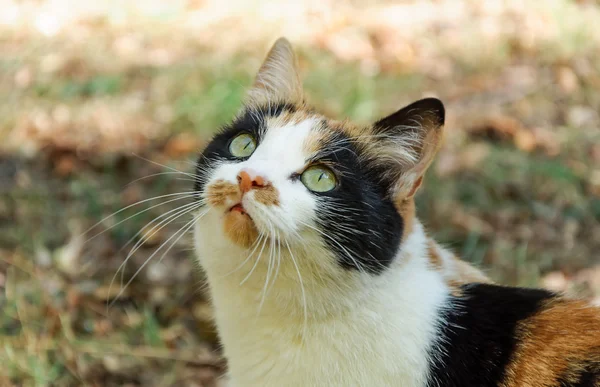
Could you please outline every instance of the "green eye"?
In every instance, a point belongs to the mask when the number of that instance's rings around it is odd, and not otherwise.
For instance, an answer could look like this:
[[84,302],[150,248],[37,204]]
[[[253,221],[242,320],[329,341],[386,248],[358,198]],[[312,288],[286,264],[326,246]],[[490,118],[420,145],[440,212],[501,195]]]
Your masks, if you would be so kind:
[[331,170],[326,167],[319,165],[315,165],[308,168],[302,173],[301,178],[302,183],[310,190],[314,192],[327,192],[333,190],[336,186],[336,176]]
[[229,146],[229,151],[234,157],[243,158],[249,157],[255,151],[256,147],[256,142],[253,137],[249,134],[244,133],[239,135],[232,140]]

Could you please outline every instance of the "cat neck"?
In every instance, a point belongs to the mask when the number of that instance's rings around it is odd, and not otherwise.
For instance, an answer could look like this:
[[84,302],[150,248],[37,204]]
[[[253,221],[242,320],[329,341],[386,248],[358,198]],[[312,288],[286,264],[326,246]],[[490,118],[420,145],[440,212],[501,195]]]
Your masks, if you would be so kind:
[[[334,260],[326,255],[331,253],[317,240],[303,240],[303,248],[295,248],[287,243],[279,246],[272,242],[259,245],[252,251],[234,245],[210,224],[216,224],[218,215],[209,213],[207,217],[216,217],[196,225],[196,248],[203,267],[207,271],[209,285],[216,309],[225,315],[229,313],[248,319],[256,320],[265,318],[294,321],[306,322],[326,320],[350,314],[383,295],[397,292],[399,287],[409,288],[415,284],[419,289],[420,277],[431,277],[440,281],[452,292],[465,282],[490,282],[483,273],[459,259],[428,236],[419,220],[412,215],[396,256],[391,265],[377,275],[353,270],[341,270]],[[331,266],[324,266],[323,262],[331,262]],[[209,255],[214,259],[201,259]],[[399,301],[406,297],[400,296]]]
[[[299,375],[316,373],[305,367],[315,367],[307,358],[319,353],[319,362],[335,361],[328,370],[338,367],[342,373],[352,373],[352,369],[345,369],[340,353],[353,353],[362,358],[371,358],[373,354],[399,362],[393,367],[404,369],[405,379],[415,381],[405,385],[419,385],[427,375],[428,350],[435,344],[436,331],[451,291],[442,271],[432,266],[429,254],[435,245],[435,251],[442,255],[443,265],[452,267],[450,257],[446,263],[448,253],[428,238],[419,222],[415,220],[411,228],[411,233],[405,237],[394,263],[378,275],[364,273],[348,272],[343,280],[330,277],[330,273],[310,273],[310,265],[300,266],[296,271],[285,265],[281,266],[276,280],[265,295],[261,295],[267,269],[255,273],[240,287],[242,277],[239,273],[220,279],[209,272],[210,287],[215,306],[216,321],[232,373],[236,380],[246,381],[248,385],[266,385],[260,376],[263,367],[270,367],[269,375],[276,374],[281,355],[306,359],[290,366],[287,362],[284,370],[280,370],[283,375],[295,372]],[[321,375],[322,380],[335,380],[343,375]],[[303,279],[301,287],[298,280],[300,274]],[[291,259],[290,255],[280,259]]]

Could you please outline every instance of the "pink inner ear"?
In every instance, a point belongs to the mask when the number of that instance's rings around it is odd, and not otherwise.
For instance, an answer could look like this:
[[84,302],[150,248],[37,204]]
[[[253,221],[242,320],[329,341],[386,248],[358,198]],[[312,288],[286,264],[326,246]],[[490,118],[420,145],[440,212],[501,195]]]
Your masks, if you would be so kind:
[[416,193],[417,191],[420,187],[421,186],[423,177],[421,175],[415,182],[412,187],[410,193],[409,191],[408,198],[409,198],[413,197]]

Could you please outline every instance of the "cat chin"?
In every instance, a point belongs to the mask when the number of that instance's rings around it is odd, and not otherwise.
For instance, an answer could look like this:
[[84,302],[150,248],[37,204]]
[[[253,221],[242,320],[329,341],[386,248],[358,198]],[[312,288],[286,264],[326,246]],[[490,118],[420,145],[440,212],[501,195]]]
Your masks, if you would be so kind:
[[223,228],[224,232],[228,239],[237,245],[242,247],[249,248],[257,239],[259,234],[255,224],[251,217],[245,211],[235,211],[231,210],[226,212],[224,217]]

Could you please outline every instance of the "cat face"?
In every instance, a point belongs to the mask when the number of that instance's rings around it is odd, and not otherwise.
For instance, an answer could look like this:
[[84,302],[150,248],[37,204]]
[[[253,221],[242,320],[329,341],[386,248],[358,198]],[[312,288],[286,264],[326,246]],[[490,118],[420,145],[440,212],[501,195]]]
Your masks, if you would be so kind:
[[412,216],[412,197],[420,184],[422,176],[438,146],[444,115],[443,105],[436,99],[421,100],[369,126],[362,127],[326,118],[304,104],[295,66],[294,57],[288,42],[279,40],[273,47],[261,69],[244,107],[235,119],[213,138],[200,157],[196,169],[197,180],[196,189],[212,216],[198,221],[217,223],[212,225],[231,244],[244,249],[255,249],[259,246],[285,246],[289,251],[310,249],[312,243],[323,246],[341,269],[377,274],[390,265],[401,245],[402,237],[410,231]]

